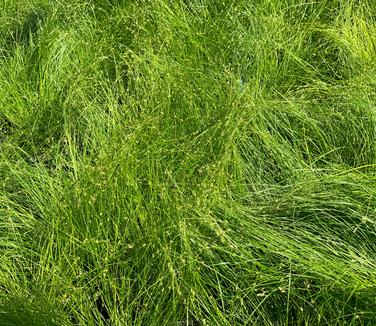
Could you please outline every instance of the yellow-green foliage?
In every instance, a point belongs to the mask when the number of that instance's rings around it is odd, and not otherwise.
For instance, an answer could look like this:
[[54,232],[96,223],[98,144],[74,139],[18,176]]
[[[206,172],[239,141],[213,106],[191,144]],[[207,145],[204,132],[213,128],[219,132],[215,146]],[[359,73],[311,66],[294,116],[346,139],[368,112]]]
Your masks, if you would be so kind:
[[214,0],[1,0],[0,9],[0,325],[120,325],[374,325],[376,321],[376,200],[375,175],[376,157],[376,51],[376,1],[336,0],[309,1],[297,0]]

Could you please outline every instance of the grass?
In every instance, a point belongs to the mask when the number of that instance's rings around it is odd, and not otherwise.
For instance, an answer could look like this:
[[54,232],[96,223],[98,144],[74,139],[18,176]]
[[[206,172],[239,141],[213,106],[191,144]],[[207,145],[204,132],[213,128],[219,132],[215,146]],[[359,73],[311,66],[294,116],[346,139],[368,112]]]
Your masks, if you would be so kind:
[[0,325],[230,325],[374,325],[376,321],[376,127],[376,2],[369,0],[277,1],[137,0],[2,0],[0,18],[0,321]]

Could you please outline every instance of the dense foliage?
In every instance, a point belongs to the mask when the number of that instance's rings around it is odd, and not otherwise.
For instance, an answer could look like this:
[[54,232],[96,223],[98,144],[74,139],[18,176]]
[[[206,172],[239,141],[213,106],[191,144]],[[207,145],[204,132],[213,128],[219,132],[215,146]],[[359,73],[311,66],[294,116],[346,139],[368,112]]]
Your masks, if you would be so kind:
[[372,0],[222,0],[0,0],[0,326],[72,325],[376,325],[376,2]]

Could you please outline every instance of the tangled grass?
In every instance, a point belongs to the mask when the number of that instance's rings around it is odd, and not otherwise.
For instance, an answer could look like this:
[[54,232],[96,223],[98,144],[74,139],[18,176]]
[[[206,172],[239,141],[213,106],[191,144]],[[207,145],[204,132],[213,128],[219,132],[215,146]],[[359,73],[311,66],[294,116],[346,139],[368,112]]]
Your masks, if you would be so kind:
[[0,326],[74,325],[374,325],[376,321],[376,92],[376,2],[369,0],[259,0],[255,1],[161,0],[1,0],[0,21]]

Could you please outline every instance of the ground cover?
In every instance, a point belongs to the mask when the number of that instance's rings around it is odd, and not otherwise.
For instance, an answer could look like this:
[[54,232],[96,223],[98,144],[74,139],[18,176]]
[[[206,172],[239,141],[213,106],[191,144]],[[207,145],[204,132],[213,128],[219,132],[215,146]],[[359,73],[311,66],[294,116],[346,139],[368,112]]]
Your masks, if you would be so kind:
[[255,1],[161,0],[0,0],[0,325],[374,325],[376,321],[376,168],[376,2],[351,0],[259,0]]

